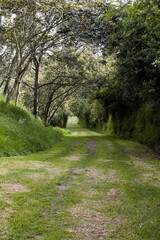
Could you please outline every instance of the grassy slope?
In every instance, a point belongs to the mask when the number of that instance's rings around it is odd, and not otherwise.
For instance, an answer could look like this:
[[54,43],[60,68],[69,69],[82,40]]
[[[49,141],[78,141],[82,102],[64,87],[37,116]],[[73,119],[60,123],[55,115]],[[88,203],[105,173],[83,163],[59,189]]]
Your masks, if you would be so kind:
[[[69,128],[73,134],[65,137],[63,142],[56,144],[53,149],[31,155],[5,158],[0,158],[0,239],[12,239],[16,240],[23,239],[37,239],[58,240],[62,239],[83,240],[87,240],[91,239],[98,240],[112,239],[123,240],[156,240],[160,239],[159,217],[160,215],[160,170],[159,161],[149,152],[147,148],[135,142],[124,140],[118,138],[99,135],[87,130],[78,128]],[[92,145],[91,142],[94,143],[95,151],[90,151],[86,146]],[[70,187],[66,190],[60,190],[65,186]]]
[[62,138],[62,135],[58,129],[56,130],[50,127],[45,127],[40,120],[35,120],[33,116],[25,109],[21,107],[16,107],[13,103],[9,104],[9,106],[5,107],[5,102],[2,98],[0,101],[0,156],[8,155],[6,156],[14,155],[27,154],[43,150],[51,147],[51,146]]

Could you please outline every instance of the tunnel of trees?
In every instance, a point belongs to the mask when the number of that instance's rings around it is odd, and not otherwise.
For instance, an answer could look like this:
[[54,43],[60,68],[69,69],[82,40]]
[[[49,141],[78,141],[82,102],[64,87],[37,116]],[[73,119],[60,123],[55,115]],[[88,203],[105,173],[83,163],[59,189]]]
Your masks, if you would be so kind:
[[6,99],[6,106],[11,100],[18,104],[22,104],[32,111],[36,118],[41,117],[45,123],[65,127],[67,116],[73,114],[79,117],[81,125],[111,134],[116,134],[128,138],[132,137],[146,144],[158,148],[160,141],[160,66],[160,4],[158,0],[147,0],[107,2],[103,0],[78,1],[22,0],[0,0],[0,92]]

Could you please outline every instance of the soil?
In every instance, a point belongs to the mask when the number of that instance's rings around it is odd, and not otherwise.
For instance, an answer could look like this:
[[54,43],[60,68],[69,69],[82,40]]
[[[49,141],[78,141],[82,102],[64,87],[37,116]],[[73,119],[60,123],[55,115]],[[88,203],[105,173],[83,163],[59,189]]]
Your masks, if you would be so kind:
[[26,189],[26,187],[20,183],[5,182],[0,184],[0,188],[6,193],[13,193],[24,192],[28,192],[31,190]]
[[88,149],[91,154],[94,154],[96,151],[96,145],[97,145],[95,140],[91,139],[89,142],[84,145],[84,147]]

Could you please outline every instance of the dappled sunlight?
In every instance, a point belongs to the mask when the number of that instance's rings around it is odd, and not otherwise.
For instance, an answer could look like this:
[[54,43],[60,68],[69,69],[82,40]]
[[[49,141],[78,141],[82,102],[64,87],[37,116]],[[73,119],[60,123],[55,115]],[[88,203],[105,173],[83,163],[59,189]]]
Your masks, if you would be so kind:
[[76,127],[71,127],[67,129],[71,130],[70,131],[70,135],[66,135],[69,137],[72,136],[79,137],[77,136],[81,137],[85,137],[96,136],[103,136],[105,135],[89,130],[84,128]]
[[76,131],[76,129],[72,128],[71,130],[70,128],[71,134],[71,136],[101,136],[101,134],[95,132],[85,129],[82,130],[84,131]]
[[78,121],[79,121],[78,117],[74,116],[75,117],[68,117],[67,126],[67,128],[74,127],[78,127],[79,126]]
[[81,137],[86,136],[84,137],[91,136],[99,136],[104,135],[87,129],[85,128],[81,128],[78,123],[79,121],[78,117],[74,116],[75,117],[69,117],[68,120],[67,125],[67,129],[69,129],[70,133],[71,134],[67,136],[83,136]]

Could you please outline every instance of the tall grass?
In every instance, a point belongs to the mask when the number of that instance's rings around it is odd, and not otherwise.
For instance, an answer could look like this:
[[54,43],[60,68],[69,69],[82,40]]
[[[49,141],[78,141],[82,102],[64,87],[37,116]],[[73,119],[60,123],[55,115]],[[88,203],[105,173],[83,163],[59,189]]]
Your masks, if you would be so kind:
[[5,107],[5,99],[1,98],[0,101],[0,156],[6,156],[15,155],[28,154],[39,151],[44,150],[53,146],[56,142],[60,141],[63,136],[61,132],[58,128],[45,127],[40,119],[36,120],[33,115],[24,108],[25,107],[16,106],[12,103]]

